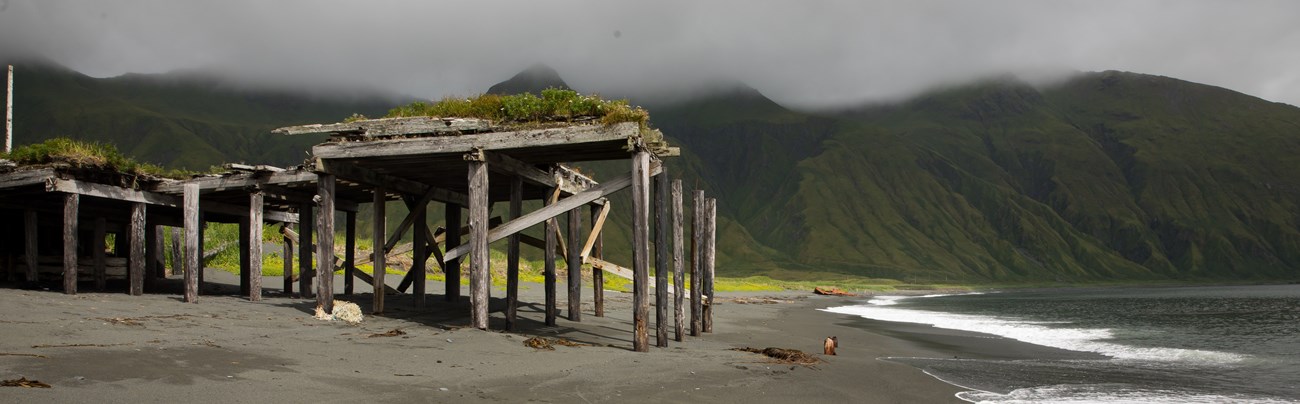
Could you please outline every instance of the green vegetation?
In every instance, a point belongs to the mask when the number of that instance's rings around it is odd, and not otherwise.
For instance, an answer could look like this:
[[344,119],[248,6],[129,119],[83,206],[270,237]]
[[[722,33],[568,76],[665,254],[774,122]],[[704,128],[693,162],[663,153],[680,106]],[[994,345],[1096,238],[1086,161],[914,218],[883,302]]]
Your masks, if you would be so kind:
[[597,119],[606,124],[635,122],[646,128],[649,121],[648,112],[641,108],[630,106],[627,100],[605,100],[593,95],[582,95],[572,90],[549,88],[541,91],[540,97],[530,93],[506,95],[485,94],[469,98],[447,97],[433,104],[418,101],[391,109],[385,117],[404,117],[423,116],[477,118],[493,120],[507,125],[552,122],[569,122],[586,119]]
[[67,164],[75,167],[92,168],[122,172],[127,174],[156,176],[179,179],[189,177],[193,172],[175,169],[166,169],[157,165],[137,162],[121,153],[112,144],[74,140],[66,138],[52,138],[41,143],[19,146],[8,153],[0,153],[0,158],[8,159],[22,165]]

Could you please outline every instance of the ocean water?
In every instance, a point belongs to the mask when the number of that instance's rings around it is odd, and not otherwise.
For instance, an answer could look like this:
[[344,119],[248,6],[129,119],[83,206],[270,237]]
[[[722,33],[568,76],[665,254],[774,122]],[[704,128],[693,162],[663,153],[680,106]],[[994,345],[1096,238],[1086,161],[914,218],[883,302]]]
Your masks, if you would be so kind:
[[1008,403],[1031,402],[1138,402],[1143,403],[1300,402],[1300,285],[1260,286],[1063,289],[1058,290],[908,297],[878,297],[857,305],[830,308],[826,311],[884,321],[928,324],[934,327],[979,332],[1049,347],[1105,355],[1099,359],[1030,358],[1009,360],[953,358],[883,358],[913,365],[946,382],[969,389],[957,397],[970,402]]

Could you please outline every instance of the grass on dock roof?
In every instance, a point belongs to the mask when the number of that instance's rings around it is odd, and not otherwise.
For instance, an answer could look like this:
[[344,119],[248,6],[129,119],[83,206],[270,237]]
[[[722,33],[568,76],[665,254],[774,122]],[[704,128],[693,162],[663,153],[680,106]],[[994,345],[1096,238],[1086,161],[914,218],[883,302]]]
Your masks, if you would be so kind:
[[[646,110],[629,104],[627,100],[606,100],[594,95],[583,95],[571,90],[549,88],[542,91],[540,97],[530,93],[507,95],[485,94],[470,98],[448,97],[434,103],[418,101],[391,109],[385,118],[426,116],[474,118],[487,119],[506,125],[523,125],[536,123],[569,122],[595,120],[605,124],[636,122],[643,128],[648,128],[649,115]],[[346,122],[369,119],[361,115],[352,115]]]
[[95,168],[131,174],[180,179],[189,177],[194,172],[184,170],[166,169],[157,165],[138,162],[120,152],[111,144],[75,140],[67,138],[53,138],[40,143],[16,147],[10,153],[0,153],[0,158],[8,159],[20,165],[66,164],[74,167],[85,168]]

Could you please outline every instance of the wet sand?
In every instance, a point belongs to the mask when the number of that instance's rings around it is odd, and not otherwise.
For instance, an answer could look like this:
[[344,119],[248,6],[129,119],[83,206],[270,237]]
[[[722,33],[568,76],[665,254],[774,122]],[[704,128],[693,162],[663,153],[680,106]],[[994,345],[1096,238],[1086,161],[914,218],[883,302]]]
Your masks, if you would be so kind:
[[[581,323],[560,318],[554,328],[542,325],[542,285],[528,284],[521,291],[520,329],[515,333],[467,329],[468,297],[448,304],[440,294],[428,296],[429,308],[413,309],[410,295],[390,296],[384,316],[369,316],[358,326],[312,319],[313,300],[285,297],[272,290],[258,303],[234,296],[236,280],[231,274],[209,269],[209,284],[198,304],[182,304],[178,295],[162,292],[133,298],[118,291],[67,296],[55,291],[0,288],[0,379],[25,377],[51,384],[51,389],[0,387],[0,402],[263,402],[448,401],[535,402],[959,402],[953,395],[962,389],[937,380],[912,367],[877,357],[945,357],[962,344],[988,348],[991,355],[1024,349],[1025,344],[998,346],[968,335],[928,337],[920,327],[853,319],[815,309],[855,303],[853,298],[818,296],[801,292],[720,294],[715,309],[715,332],[642,353],[631,352],[631,294],[606,292],[606,317],[594,317],[587,288]],[[735,351],[730,348],[768,346],[798,349],[822,357],[825,362],[809,367],[775,363],[755,354]],[[523,346],[530,336],[559,337],[588,345],[544,351]],[[822,338],[837,335],[842,343],[837,356],[820,355]],[[338,299],[357,303],[369,314],[369,293]],[[493,289],[493,310],[504,308],[503,290]],[[496,331],[505,326],[501,311],[493,312],[491,326]],[[393,337],[368,337],[396,329],[406,334]],[[560,285],[559,298],[563,307],[565,289]],[[429,290],[441,292],[441,286],[430,283]],[[358,281],[358,292],[369,288]]]

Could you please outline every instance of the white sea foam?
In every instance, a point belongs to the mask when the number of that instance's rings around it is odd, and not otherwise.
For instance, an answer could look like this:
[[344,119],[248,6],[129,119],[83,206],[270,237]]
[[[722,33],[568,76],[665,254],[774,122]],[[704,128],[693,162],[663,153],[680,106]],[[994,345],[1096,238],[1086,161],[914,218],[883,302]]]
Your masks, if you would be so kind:
[[974,403],[1226,403],[1287,403],[1288,401],[1273,398],[1242,395],[1222,395],[1169,390],[1137,389],[1125,385],[1109,384],[1099,385],[1057,385],[1018,389],[1006,394],[978,391],[970,391],[957,394],[957,398]]
[[1189,362],[1206,365],[1236,363],[1246,359],[1244,355],[1214,351],[1130,346],[1106,341],[1112,338],[1112,330],[1099,328],[1071,328],[1059,322],[1038,322],[1014,318],[948,313],[893,307],[906,297],[881,296],[872,299],[865,305],[834,307],[823,310],[830,312],[854,315],[876,320],[925,324],[940,328],[986,333],[1034,344],[1069,350],[1100,353],[1114,358],[1163,362]]

